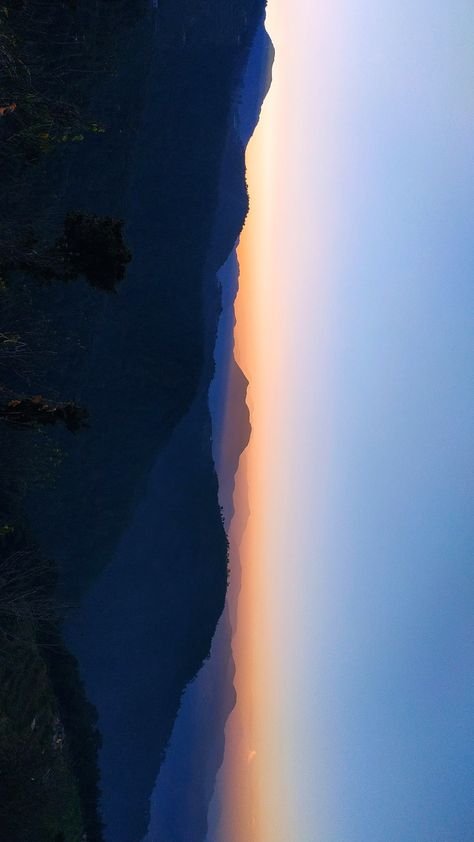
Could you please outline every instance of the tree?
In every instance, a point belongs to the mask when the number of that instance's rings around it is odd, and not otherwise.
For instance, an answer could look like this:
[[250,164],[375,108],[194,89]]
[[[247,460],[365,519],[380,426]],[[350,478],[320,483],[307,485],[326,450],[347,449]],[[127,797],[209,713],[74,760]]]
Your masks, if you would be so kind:
[[66,216],[63,237],[57,240],[54,251],[57,255],[63,257],[66,265],[75,275],[84,275],[91,285],[109,292],[114,292],[118,282],[124,278],[126,266],[132,256],[123,239],[123,221],[109,217],[104,217],[82,212],[71,212]]
[[83,212],[70,212],[65,218],[63,235],[58,238],[53,246],[46,247],[39,244],[37,234],[29,229],[20,241],[5,243],[0,260],[0,267],[5,275],[12,271],[19,270],[31,275],[45,284],[55,280],[74,281],[82,274],[93,287],[109,292],[115,292],[117,283],[124,278],[127,263],[131,260],[131,253],[123,239],[123,221],[110,217],[103,217]]
[[53,425],[59,422],[64,423],[68,430],[74,433],[87,425],[87,412],[73,402],[51,403],[45,400],[39,395],[31,398],[14,399],[5,404],[0,406],[0,415],[9,425],[19,428],[41,425]]

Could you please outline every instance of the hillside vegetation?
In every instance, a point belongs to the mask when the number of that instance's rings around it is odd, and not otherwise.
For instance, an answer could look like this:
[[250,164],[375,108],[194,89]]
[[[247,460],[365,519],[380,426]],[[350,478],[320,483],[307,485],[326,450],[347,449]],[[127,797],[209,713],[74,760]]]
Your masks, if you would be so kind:
[[[49,4],[35,0],[5,0],[0,9],[0,158],[2,166],[0,218],[0,839],[9,842],[99,842],[103,839],[99,807],[97,714],[86,698],[77,663],[61,640],[61,619],[66,607],[57,585],[61,558],[48,559],[38,546],[25,503],[35,488],[55,488],[65,455],[53,432],[59,424],[79,434],[88,412],[74,400],[74,389],[60,394],[50,373],[62,365],[58,339],[48,300],[49,284],[60,284],[66,297],[72,281],[82,288],[90,281],[90,306],[98,306],[103,280],[110,276],[113,256],[125,248],[119,220],[87,213],[67,202],[68,174],[78,147],[99,146],[116,131],[103,108],[97,120],[98,103],[117,74],[123,44],[144,22],[146,4],[115,1],[113,15],[109,3],[90,0]],[[104,244],[112,226],[116,226],[112,248]],[[63,350],[75,340],[63,334]],[[118,267],[111,288],[124,276]],[[87,263],[89,254],[95,254],[96,266]],[[130,258],[125,250],[120,259],[125,264]],[[123,149],[123,142],[108,140]]]

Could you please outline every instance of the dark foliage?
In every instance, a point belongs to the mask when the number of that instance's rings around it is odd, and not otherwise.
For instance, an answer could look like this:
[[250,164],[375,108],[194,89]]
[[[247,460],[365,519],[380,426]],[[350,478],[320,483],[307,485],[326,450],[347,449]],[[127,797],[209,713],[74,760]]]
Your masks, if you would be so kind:
[[94,214],[79,212],[71,212],[67,215],[64,225],[64,236],[57,241],[54,252],[64,257],[65,264],[77,275],[84,275],[91,285],[108,292],[115,292],[117,283],[124,278],[126,265],[131,259],[131,252],[124,243],[123,234],[123,221],[107,217],[100,217]]
[[81,680],[77,661],[67,649],[62,641],[59,627],[55,627],[47,642],[46,655],[51,681],[58,704],[60,717],[67,737],[72,767],[77,783],[84,824],[88,842],[102,842],[103,825],[98,812],[98,806],[100,793],[99,782],[98,754],[101,744],[101,737],[97,727],[97,710],[87,699],[83,683]]
[[56,280],[71,281],[83,275],[92,286],[107,292],[115,292],[117,283],[124,278],[126,266],[131,260],[131,252],[125,244],[123,236],[123,222],[108,216],[103,218],[94,214],[75,211],[67,214],[64,224],[64,233],[56,241],[53,246],[41,246],[36,235],[32,231],[20,240],[5,243],[0,258],[0,269],[6,277],[13,271],[20,271],[45,283]]
[[13,427],[20,429],[26,427],[39,425],[44,426],[53,425],[59,422],[63,423],[70,432],[76,432],[87,425],[87,412],[73,402],[67,402],[56,404],[45,401],[41,395],[30,398],[14,399],[4,405],[0,405],[0,418]]
[[91,842],[102,842],[102,827],[98,812],[98,774],[97,753],[100,740],[96,728],[96,712],[86,700],[75,661],[65,650],[60,636],[56,595],[56,572],[53,564],[43,560],[37,550],[29,545],[26,534],[16,533],[0,541],[0,839],[10,842],[49,842],[62,836],[64,842],[75,842],[86,831]]
[[56,584],[55,567],[49,562],[45,561],[35,552],[26,549],[8,553],[0,553],[0,633],[8,635],[21,625],[26,624],[36,630],[52,623],[55,616],[55,607],[54,592]]
[[[102,825],[98,813],[99,791],[97,714],[86,699],[76,663],[63,645],[57,619],[56,578],[53,565],[42,562],[32,550],[24,499],[39,480],[47,479],[58,452],[43,430],[63,426],[74,432],[85,424],[85,412],[74,402],[63,402],[47,374],[66,356],[72,337],[62,333],[60,356],[51,342],[56,332],[33,288],[25,295],[27,275],[47,281],[85,276],[91,285],[111,291],[122,277],[130,255],[122,240],[122,223],[104,215],[68,214],[70,204],[55,216],[58,193],[67,194],[67,171],[76,146],[103,145],[107,127],[92,116],[96,96],[100,99],[116,71],[122,46],[147,6],[146,0],[117,0],[113,3],[91,0],[47,4],[41,0],[6,0],[0,8],[0,154],[3,176],[0,191],[0,396],[0,463],[0,842],[74,842],[85,837],[92,842],[102,841]],[[53,399],[16,397],[37,380],[47,392]],[[65,218],[64,233],[57,237],[60,219]]]

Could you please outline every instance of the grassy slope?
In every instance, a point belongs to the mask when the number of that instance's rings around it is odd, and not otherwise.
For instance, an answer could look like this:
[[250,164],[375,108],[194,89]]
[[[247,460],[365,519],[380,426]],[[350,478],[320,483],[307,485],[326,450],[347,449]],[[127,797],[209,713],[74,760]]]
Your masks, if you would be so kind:
[[46,662],[33,633],[28,634],[23,628],[21,642],[9,640],[2,636],[2,657],[0,661],[0,817],[1,839],[10,842],[52,842],[60,832],[64,833],[65,842],[78,842],[84,830],[78,787],[73,771],[67,741],[63,743],[57,698],[54,692]]
[[[56,143],[34,162],[23,155],[25,135],[36,141],[51,116],[44,104],[71,103],[89,122],[96,99],[107,98],[102,116],[107,120],[111,102],[106,96],[120,54],[132,30],[141,41],[147,25],[139,20],[146,3],[115,3],[112,15],[110,4],[91,0],[53,5],[29,0],[22,3],[6,0],[0,11],[0,104],[15,102],[17,108],[0,123],[0,156],[4,175],[0,189],[0,242],[22,234],[31,224],[47,238],[55,231],[68,189],[69,171],[78,151],[72,143]],[[89,842],[100,842],[102,835],[98,814],[97,765],[98,737],[95,712],[86,699],[75,661],[63,647],[57,625],[42,624],[21,616],[15,619],[4,612],[5,587],[0,577],[0,841],[5,842],[80,842],[86,831]],[[40,431],[11,431],[3,426],[0,430],[0,564],[13,553],[31,552],[31,537],[24,506],[25,496],[39,483],[44,489],[57,479],[58,451],[51,438]],[[31,393],[40,382],[45,387],[48,373],[58,361],[54,320],[40,291],[18,278],[0,297],[0,330],[20,335],[27,348],[19,364],[0,357],[0,390],[6,394]],[[138,97],[122,125],[120,143],[115,139],[116,160],[125,171],[134,131],[133,116],[139,113],[140,103]],[[91,133],[78,145],[98,147],[104,135]],[[54,581],[43,582],[52,600],[55,593]],[[126,189],[125,174],[116,193]],[[32,108],[31,101],[41,101],[41,106]],[[102,147],[115,144],[110,138]]]

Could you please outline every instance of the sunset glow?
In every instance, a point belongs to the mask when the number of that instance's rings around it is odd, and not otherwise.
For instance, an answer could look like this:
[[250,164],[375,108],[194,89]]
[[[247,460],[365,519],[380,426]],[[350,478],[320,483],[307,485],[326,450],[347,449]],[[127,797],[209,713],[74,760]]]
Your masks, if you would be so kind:
[[[278,59],[273,69],[273,83],[262,110],[260,122],[246,152],[247,178],[250,195],[250,212],[238,246],[240,273],[236,303],[235,358],[249,380],[247,400],[251,414],[252,434],[249,446],[241,458],[234,498],[236,513],[230,532],[231,570],[239,567],[243,575],[239,594],[230,585],[229,602],[237,605],[237,626],[234,631],[233,650],[236,667],[237,705],[227,725],[225,762],[221,773],[222,815],[217,837],[233,842],[268,842],[289,842],[295,826],[292,803],[288,743],[292,740],[281,686],[278,626],[286,621],[279,616],[280,590],[284,586],[284,566],[285,538],[278,527],[288,530],[289,511],[284,489],[291,491],[291,467],[286,440],[291,411],[291,389],[285,381],[285,374],[291,370],[291,359],[303,350],[291,332],[292,308],[304,306],[305,290],[292,283],[293,274],[299,271],[304,239],[324,230],[322,210],[317,214],[312,195],[298,235],[291,216],[297,189],[302,199],[301,135],[288,131],[289,118],[298,120],[303,114],[297,92],[301,68],[295,60],[295,41],[288,37],[289,10],[272,1],[267,14],[267,29],[276,46]],[[322,334],[326,294],[323,276],[325,242],[320,232],[319,264],[314,266],[315,279],[320,274],[318,312],[311,315]],[[312,154],[318,152],[321,172],[330,152],[329,138],[321,137]],[[249,506],[250,514],[244,527],[238,514]],[[313,369],[316,373],[322,362],[315,360]],[[293,38],[301,39],[301,31],[293,33]],[[324,94],[318,107],[324,110]],[[321,441],[321,466],[324,447]],[[286,38],[279,37],[286,29]]]
[[[465,359],[454,299],[450,310],[443,303],[443,265],[456,267],[458,250],[467,247],[440,218],[450,219],[449,195],[464,209],[470,189],[463,180],[472,138],[467,78],[472,78],[472,53],[453,12],[421,2],[409,12],[389,4],[299,1],[296,9],[283,0],[270,0],[266,26],[276,51],[272,85],[246,155],[250,211],[239,245],[240,283],[236,304],[235,357],[247,378],[252,436],[236,477],[235,516],[230,531],[231,580],[228,605],[238,613],[233,642],[237,704],[227,724],[225,757],[216,788],[219,821],[209,838],[229,842],[335,842],[366,839],[366,828],[374,826],[378,838],[407,838],[408,816],[413,814],[413,840],[433,838],[430,810],[420,813],[413,782],[422,778],[426,798],[432,798],[430,761],[403,719],[404,704],[417,711],[416,693],[407,678],[391,697],[389,664],[400,659],[410,666],[413,650],[428,659],[428,636],[406,640],[404,610],[416,618],[423,598],[411,570],[424,569],[434,593],[445,558],[432,549],[434,521],[425,506],[431,494],[439,506],[464,486],[463,472],[446,454],[445,485],[438,486],[432,475],[441,451],[431,446],[418,420],[430,416],[436,429],[450,429],[438,391],[439,363],[432,336],[456,335],[459,345],[447,343],[443,359]],[[429,728],[442,727],[419,714],[418,728],[435,752]],[[446,49],[452,57],[450,77],[441,75]],[[403,734],[407,749],[400,757],[394,735]],[[423,333],[429,300],[433,327]],[[410,525],[416,511],[419,522],[414,540]],[[457,12],[472,22],[462,2]],[[457,387],[468,392],[462,376]]]

